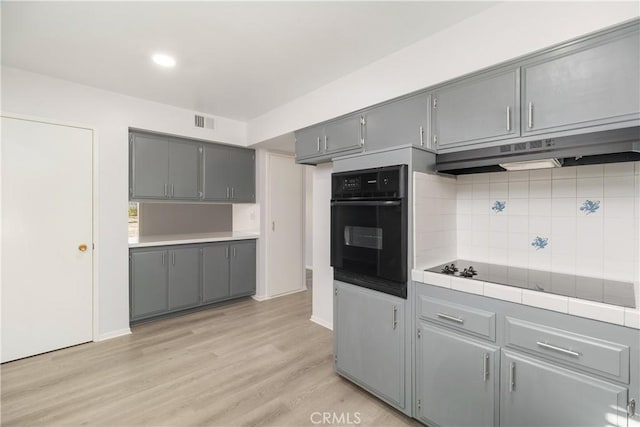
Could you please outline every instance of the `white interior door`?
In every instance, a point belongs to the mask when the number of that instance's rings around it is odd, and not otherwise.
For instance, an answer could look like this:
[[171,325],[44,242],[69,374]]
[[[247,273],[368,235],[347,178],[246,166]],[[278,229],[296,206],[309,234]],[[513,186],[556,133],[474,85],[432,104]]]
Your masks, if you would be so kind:
[[93,289],[92,282],[92,130],[12,118],[2,117],[1,162],[1,210],[2,214],[1,261],[1,324],[2,330],[1,361],[5,362],[85,342],[92,340]]
[[296,164],[293,157],[268,152],[268,182],[267,191],[269,215],[268,221],[267,258],[267,288],[268,296],[275,296],[295,291],[304,288],[303,275],[303,237],[302,222],[303,218],[302,187],[303,168]]

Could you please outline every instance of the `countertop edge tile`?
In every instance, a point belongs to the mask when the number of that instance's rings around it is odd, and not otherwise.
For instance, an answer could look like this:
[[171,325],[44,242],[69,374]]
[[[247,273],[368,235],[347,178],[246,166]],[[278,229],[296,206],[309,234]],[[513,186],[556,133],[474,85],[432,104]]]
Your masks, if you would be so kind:
[[522,289],[518,288],[501,285],[488,282],[484,282],[484,296],[516,303],[522,304]]
[[451,277],[451,289],[479,295],[484,295],[484,282],[475,280],[468,279],[457,277]]
[[575,298],[569,298],[569,314],[582,317],[593,319],[624,326],[625,316],[625,309],[622,307],[617,307],[601,303],[577,299]]
[[423,274],[423,283],[447,288],[451,288],[451,277],[437,273],[435,273],[424,271]]
[[214,242],[256,239],[260,238],[260,234],[256,232],[237,232],[227,232],[188,234],[161,235],[153,236],[146,236],[134,238],[129,238],[128,243],[129,248],[135,248],[161,246],[191,244]]
[[636,329],[640,329],[640,311],[636,309],[626,308],[623,310],[625,311],[624,326]]
[[522,304],[564,313],[568,313],[569,298],[561,296],[549,294],[537,291],[528,290],[522,289]]
[[411,277],[413,281],[419,282],[423,282],[424,280],[424,278],[423,271],[418,269],[412,269],[411,273]]

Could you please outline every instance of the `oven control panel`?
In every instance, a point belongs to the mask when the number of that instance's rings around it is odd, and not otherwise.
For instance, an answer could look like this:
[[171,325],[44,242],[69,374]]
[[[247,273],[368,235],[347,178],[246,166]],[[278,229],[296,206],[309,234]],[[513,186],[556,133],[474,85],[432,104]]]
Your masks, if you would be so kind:
[[335,173],[332,176],[332,199],[361,198],[377,198],[386,197],[401,198],[405,196],[406,180],[407,169],[406,165],[395,166],[355,171]]

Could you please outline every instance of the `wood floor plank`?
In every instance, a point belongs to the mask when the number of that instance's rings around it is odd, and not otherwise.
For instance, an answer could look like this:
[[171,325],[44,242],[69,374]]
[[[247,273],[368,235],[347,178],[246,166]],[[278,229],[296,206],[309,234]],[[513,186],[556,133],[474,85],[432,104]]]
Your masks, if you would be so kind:
[[311,291],[306,291],[259,303],[249,298],[207,310],[135,326],[130,335],[96,343],[90,343],[4,364],[0,367],[1,381],[1,421],[3,426],[41,425],[46,426],[92,425],[99,426],[294,426],[313,425],[312,414],[326,412],[349,415],[352,422],[357,412],[361,425],[382,426],[418,425],[410,419],[333,372],[332,332],[308,320],[311,314]]

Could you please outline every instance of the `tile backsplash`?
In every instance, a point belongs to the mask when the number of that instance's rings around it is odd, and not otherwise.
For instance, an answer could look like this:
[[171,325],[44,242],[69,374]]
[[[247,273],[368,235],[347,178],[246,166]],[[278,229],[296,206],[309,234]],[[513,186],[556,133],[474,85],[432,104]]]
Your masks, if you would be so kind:
[[[456,177],[415,173],[415,230],[414,249],[416,267],[420,268],[458,258],[536,269],[636,282],[640,281],[640,162],[604,164],[539,170],[462,175]],[[451,230],[451,217],[455,217],[455,231]],[[455,208],[449,206],[455,198]]]

